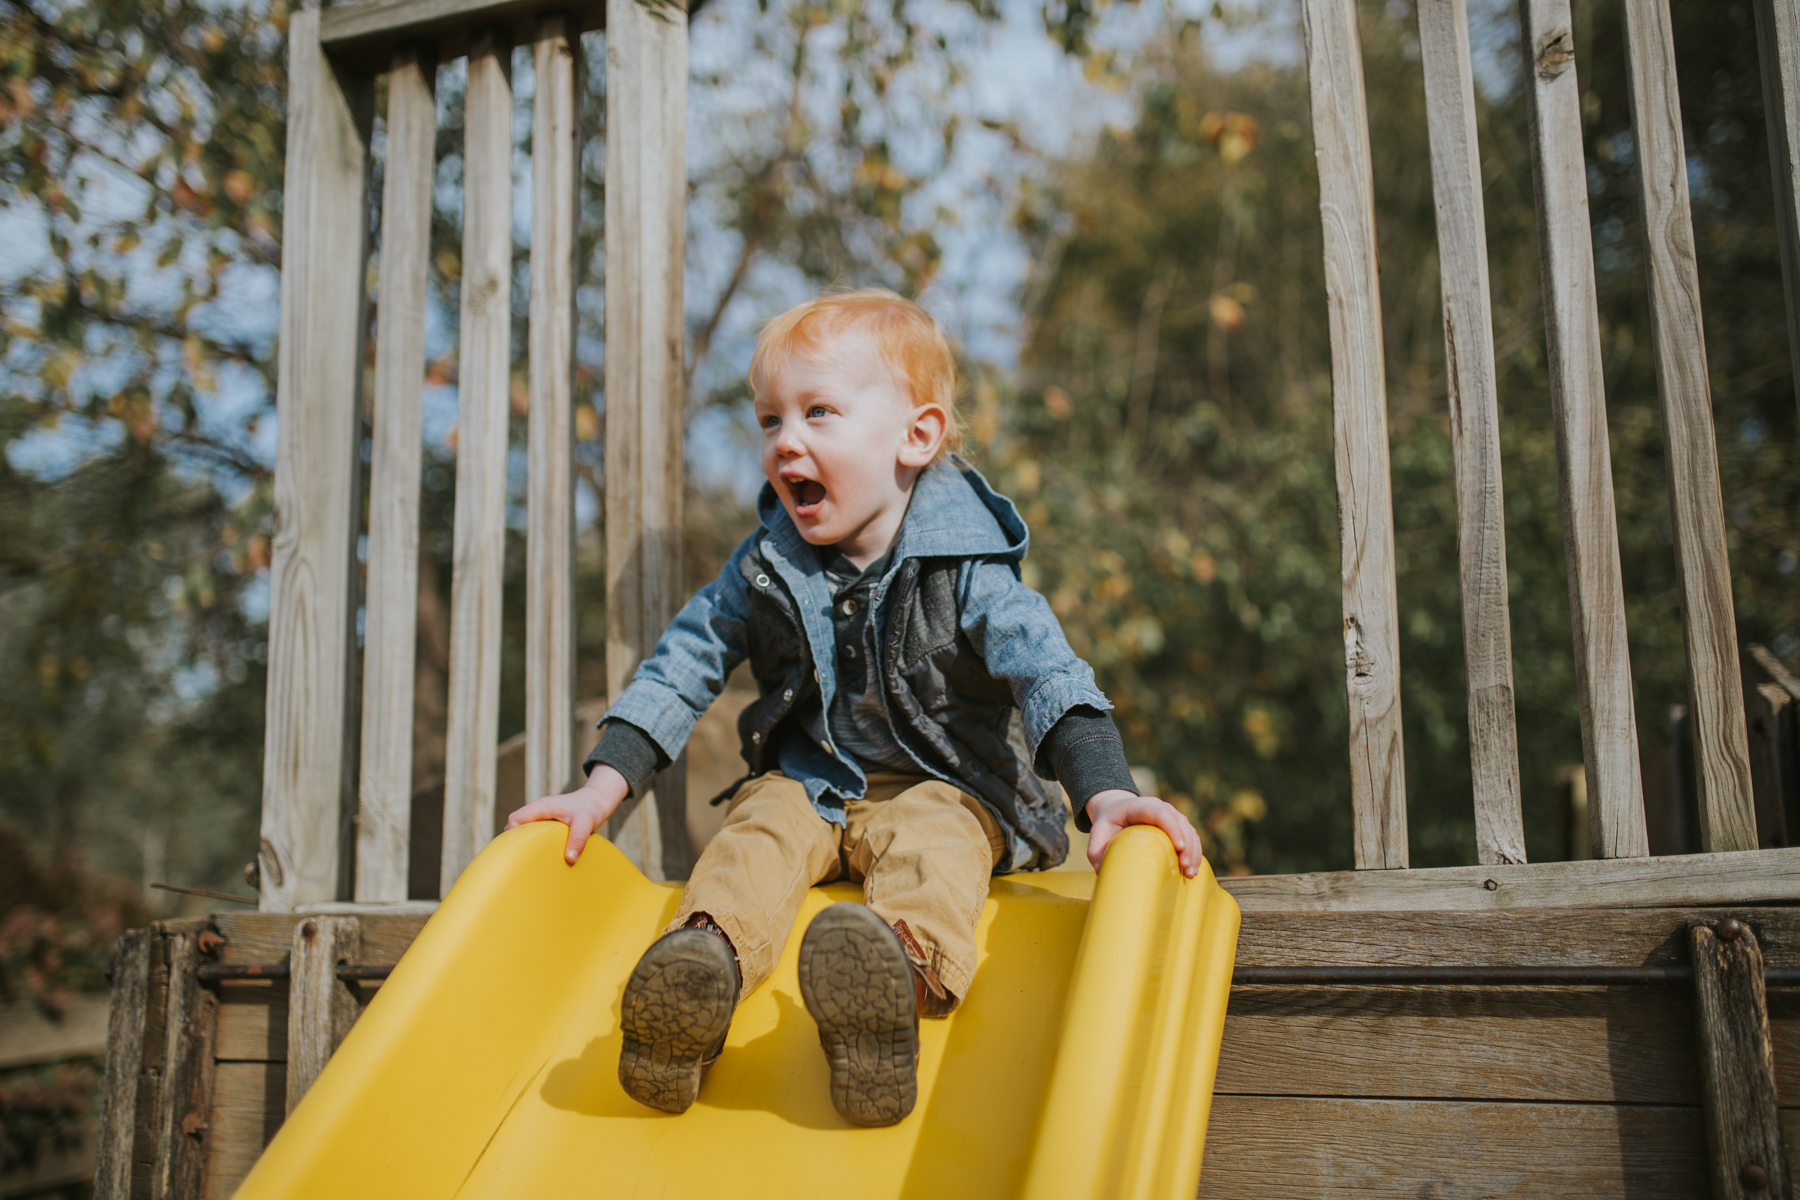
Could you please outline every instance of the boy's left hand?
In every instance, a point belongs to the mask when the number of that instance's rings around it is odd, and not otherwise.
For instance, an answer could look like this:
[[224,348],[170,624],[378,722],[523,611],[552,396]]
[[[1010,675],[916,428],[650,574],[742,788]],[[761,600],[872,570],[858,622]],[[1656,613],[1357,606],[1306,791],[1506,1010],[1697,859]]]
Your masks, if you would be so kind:
[[1152,796],[1143,796],[1121,789],[1110,789],[1095,794],[1087,800],[1086,810],[1091,821],[1087,856],[1094,870],[1098,872],[1111,841],[1126,826],[1136,824],[1154,825],[1164,831],[1174,845],[1182,873],[1189,878],[1196,876],[1204,859],[1200,836],[1186,816],[1167,802]]

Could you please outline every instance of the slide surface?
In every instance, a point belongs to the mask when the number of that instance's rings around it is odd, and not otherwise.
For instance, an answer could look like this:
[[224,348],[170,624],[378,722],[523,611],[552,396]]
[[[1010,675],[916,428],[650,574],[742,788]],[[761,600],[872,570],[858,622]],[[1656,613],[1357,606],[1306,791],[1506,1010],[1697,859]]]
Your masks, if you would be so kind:
[[1114,842],[1101,877],[1075,870],[996,878],[979,927],[982,961],[968,1000],[949,1021],[923,1021],[919,1100],[912,1116],[890,1129],[854,1129],[832,1110],[816,1029],[799,998],[795,962],[802,929],[829,902],[860,898],[860,888],[841,884],[813,889],[774,977],[740,1004],[723,1057],[710,1069],[695,1107],[676,1117],[635,1105],[617,1083],[619,995],[631,967],[677,906],[678,886],[649,882],[612,845],[596,837],[573,869],[561,861],[564,827],[542,822],[503,834],[473,861],[236,1194],[242,1199],[356,1197],[858,1197],[1191,1198],[1195,1193],[1238,931],[1238,907],[1210,875],[1181,880],[1169,841],[1156,829],[1129,828]]

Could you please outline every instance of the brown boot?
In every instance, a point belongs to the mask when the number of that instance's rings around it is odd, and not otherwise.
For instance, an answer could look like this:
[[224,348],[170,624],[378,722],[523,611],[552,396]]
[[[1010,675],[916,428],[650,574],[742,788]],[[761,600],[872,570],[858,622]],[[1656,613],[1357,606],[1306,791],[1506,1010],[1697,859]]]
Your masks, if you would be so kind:
[[929,957],[912,933],[905,919],[893,922],[894,931],[901,942],[915,975],[915,996],[919,1015],[925,1019],[940,1019],[948,1017],[956,1008],[956,998],[949,993],[929,964]]
[[721,1053],[741,987],[736,956],[727,938],[708,920],[664,935],[648,949],[628,979],[621,1006],[622,1043],[618,1077],[626,1093],[642,1104],[669,1113],[683,1113],[696,1099],[705,1067]]
[[919,982],[900,936],[867,906],[846,901],[826,909],[809,925],[799,953],[799,981],[804,1003],[817,1024],[830,1067],[832,1101],[837,1111],[851,1123],[864,1126],[893,1125],[913,1110],[917,1097]]

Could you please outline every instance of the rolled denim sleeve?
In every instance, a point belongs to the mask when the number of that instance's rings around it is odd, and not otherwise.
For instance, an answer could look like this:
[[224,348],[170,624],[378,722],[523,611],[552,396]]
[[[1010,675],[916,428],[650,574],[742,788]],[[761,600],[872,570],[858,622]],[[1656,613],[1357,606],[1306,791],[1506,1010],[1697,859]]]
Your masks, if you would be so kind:
[[644,732],[670,761],[679,756],[697,721],[722,690],[727,677],[747,654],[748,591],[739,566],[756,541],[753,535],[732,552],[718,578],[699,590],[682,608],[658,641],[654,654],[638,667],[627,689],[600,721],[624,721]]
[[1019,579],[1010,561],[980,560],[971,563],[965,579],[961,607],[961,627],[992,675],[1007,682],[1022,716],[1028,752],[1033,762],[1038,761],[1040,743],[1052,727],[1071,709],[1084,704],[1105,713],[1113,707],[1097,686],[1091,667],[1074,653],[1046,599]]

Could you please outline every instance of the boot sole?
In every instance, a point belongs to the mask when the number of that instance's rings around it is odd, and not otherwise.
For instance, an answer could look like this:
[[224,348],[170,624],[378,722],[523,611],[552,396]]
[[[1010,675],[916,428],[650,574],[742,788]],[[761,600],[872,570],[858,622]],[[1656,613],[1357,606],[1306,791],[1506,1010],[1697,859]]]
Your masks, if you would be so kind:
[[698,929],[675,934],[654,943],[634,970],[625,989],[621,1007],[622,1048],[619,1063],[619,1080],[626,1093],[645,1106],[669,1113],[683,1113],[697,1098],[706,1059],[723,1041],[733,1013],[736,987],[735,968],[730,951],[719,937]]
[[832,1104],[843,1117],[860,1126],[886,1126],[902,1121],[916,1105],[918,1048],[913,972],[897,936],[867,906],[842,902],[820,914],[806,931],[799,956],[799,982],[805,1006],[817,1023],[829,1066]]

